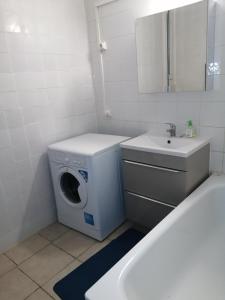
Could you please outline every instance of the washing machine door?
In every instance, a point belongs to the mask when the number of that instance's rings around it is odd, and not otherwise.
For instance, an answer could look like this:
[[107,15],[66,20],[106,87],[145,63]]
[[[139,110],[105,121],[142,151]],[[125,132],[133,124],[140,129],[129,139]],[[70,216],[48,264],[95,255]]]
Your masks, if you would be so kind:
[[81,174],[86,171],[81,171],[81,173],[79,173],[79,171],[66,167],[64,167],[60,169],[59,176],[59,184],[58,184],[62,198],[70,205],[74,207],[81,208],[85,207],[88,198],[87,193],[87,184],[84,178]]

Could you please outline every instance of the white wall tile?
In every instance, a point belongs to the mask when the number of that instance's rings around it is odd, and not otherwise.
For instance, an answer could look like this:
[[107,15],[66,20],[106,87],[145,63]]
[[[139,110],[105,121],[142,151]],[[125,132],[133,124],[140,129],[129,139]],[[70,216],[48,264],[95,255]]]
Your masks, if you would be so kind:
[[7,52],[8,50],[6,38],[6,34],[2,32],[0,32],[0,52]]
[[[158,94],[139,94],[138,89],[135,32],[135,19],[149,14],[155,9],[157,9],[158,1],[153,2],[149,6],[149,0],[122,0],[112,2],[99,8],[101,35],[102,40],[106,40],[109,49],[103,54],[103,59],[105,80],[104,84],[106,95],[106,108],[112,111],[112,119],[105,119],[103,115],[104,109],[102,95],[100,59],[99,51],[96,42],[96,32],[89,28],[89,37],[96,98],[98,99],[97,106],[97,110],[99,122],[99,129],[105,132],[122,134],[125,124],[132,127],[130,131],[133,135],[141,130],[141,132],[150,128],[153,133],[165,134],[166,128],[163,123],[167,121],[176,122],[179,135],[185,131],[185,124],[187,120],[192,119],[195,127],[199,131],[200,125],[200,134],[205,136],[212,135],[212,149],[211,164],[212,168],[218,169],[224,148],[225,108],[225,53],[224,49],[225,41],[224,29],[225,17],[225,7],[224,0],[218,0],[216,6],[216,12],[211,9],[209,24],[211,27],[212,22],[216,22],[215,42],[216,46],[215,57],[215,61],[219,63],[220,67],[218,74],[214,78],[214,90],[205,92]],[[89,21],[89,26],[95,28],[94,6],[92,1],[86,0],[87,13]],[[133,113],[133,107],[136,107],[137,113]]]
[[4,110],[17,109],[18,107],[17,93],[15,92],[0,92],[0,110]]
[[111,108],[111,112],[113,116],[113,118],[120,120],[129,121],[137,121],[139,120],[139,116],[138,107],[137,103],[133,102],[129,102],[129,105],[126,104],[128,103],[120,102],[112,102],[109,107]]
[[51,88],[56,87],[54,88],[60,87],[61,83],[60,85],[60,75],[58,71],[47,71],[46,73],[45,71],[46,81],[46,86],[47,88]]
[[108,51],[104,55],[104,63],[105,77],[105,81],[133,81],[137,80],[137,73],[136,54],[135,41],[134,36],[128,36],[122,37],[108,41]]
[[158,105],[158,114],[157,121],[160,123],[170,122],[174,122],[175,119],[176,121],[176,102],[159,102]]
[[14,91],[15,89],[15,79],[13,74],[7,73],[0,73],[0,92],[3,91]]
[[41,54],[33,53],[28,53],[26,54],[27,66],[27,70],[31,72],[40,72],[44,70],[44,65],[43,58]]
[[4,113],[0,111],[0,148],[2,148],[9,147],[10,145],[9,131],[8,131],[6,119]]
[[225,45],[223,46],[215,47],[214,59],[215,63],[217,63],[219,67],[218,74],[222,74],[225,75],[225,55],[224,57],[225,49]]
[[94,20],[95,20],[95,5],[94,1],[90,0],[85,0],[85,8],[86,10],[87,18],[89,21]]
[[7,36],[8,45],[10,53],[22,53],[26,52],[25,45],[25,41],[24,43],[25,37],[26,36],[21,33],[8,33]]
[[41,88],[46,88],[45,75],[43,72],[24,72],[22,73],[16,73],[15,76],[15,83],[18,91],[19,90],[29,90]]
[[31,124],[26,126],[26,133],[28,141],[29,149],[32,156],[35,156],[44,152],[46,149],[42,138],[41,129],[38,123],[34,123],[36,124]]
[[225,28],[225,14],[223,13],[219,13],[221,14],[217,14],[216,19],[216,29],[215,27],[216,32],[215,37],[215,42],[216,46],[220,46],[225,45],[224,26]]
[[[35,34],[27,34],[22,37],[21,46],[19,41],[18,44],[19,42],[18,48],[19,46],[19,51],[27,53],[40,53],[41,51],[41,36],[39,36]],[[50,39],[50,37],[47,38]]]
[[19,109],[15,109],[17,108],[8,110],[5,112],[7,123],[8,128],[12,129],[17,128],[19,128],[23,126],[23,122],[22,111]]
[[43,62],[45,70],[51,71],[55,71],[57,69],[56,64],[57,66],[57,56],[52,54],[44,54],[43,57]]
[[27,106],[22,109],[23,117],[23,121],[25,125],[34,123],[38,122],[47,117],[46,113],[46,109],[41,106],[33,106],[31,107]]
[[133,82],[125,81],[122,81],[118,82],[107,82],[105,85],[106,94],[107,100],[112,101],[129,101],[129,102],[138,100],[138,89],[137,85],[135,81]]
[[211,152],[210,155],[210,171],[213,172],[219,172],[219,173],[223,171],[223,159],[224,153],[220,152]]
[[184,102],[178,100],[177,103],[177,118],[176,118],[178,123],[182,123],[185,124],[187,120],[192,120],[195,125],[195,126],[199,125],[200,109],[200,102],[194,101],[193,103],[191,100]]
[[200,127],[200,129],[199,134],[204,137],[210,138],[211,140],[210,142],[212,151],[223,152],[224,150],[225,136],[225,132],[224,128],[205,127]]
[[223,153],[223,170],[222,170],[224,174],[225,172],[225,153]]
[[47,91],[44,89],[40,89],[38,90],[34,90],[22,91],[18,92],[18,100],[19,106],[23,108],[30,107],[46,107],[48,104],[48,98]]
[[125,1],[120,1],[120,3],[116,1],[113,2],[108,5],[107,5],[100,7],[99,15],[102,17],[110,17],[111,15],[115,15],[127,10],[127,9],[129,6],[129,2],[131,2],[133,6],[133,1],[131,0],[123,0]]
[[22,161],[28,159],[28,148],[27,141],[23,127],[19,127],[21,128],[15,128],[10,130],[10,135],[14,157],[16,161]]
[[156,122],[158,121],[158,117],[159,103],[155,102],[144,102],[139,106],[140,120],[142,122]]
[[0,53],[0,73],[10,73],[12,70],[10,59],[10,58],[9,54],[5,53]]
[[[104,16],[101,20],[102,33],[104,37],[106,40],[121,36],[126,36],[130,34],[134,34],[135,30],[135,21],[134,17],[128,12],[124,11],[123,12],[105,17]],[[117,26],[114,25],[117,24]]]
[[224,119],[225,113],[225,103],[223,102],[205,102],[207,103],[203,103],[201,108],[200,125],[204,126],[225,127],[225,117]]
[[91,20],[93,21],[89,21],[88,24],[88,30],[90,38],[90,42],[97,42],[98,40],[98,35],[97,28],[95,20]]
[[25,54],[12,53],[11,56],[12,66],[13,70],[15,73],[18,72],[26,72],[28,70],[26,56]]
[[0,252],[54,221],[56,217],[54,200],[46,150],[48,144],[92,130],[96,131],[96,114],[95,110],[91,67],[89,59],[87,28],[84,4],[84,0],[62,0],[58,1],[46,0],[23,0],[19,1],[11,0],[0,0],[0,150]]

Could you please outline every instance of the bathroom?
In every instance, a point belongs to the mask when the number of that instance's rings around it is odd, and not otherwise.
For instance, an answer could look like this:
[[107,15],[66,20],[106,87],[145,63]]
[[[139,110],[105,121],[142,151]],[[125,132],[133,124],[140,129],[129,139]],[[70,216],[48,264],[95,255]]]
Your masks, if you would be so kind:
[[[72,272],[77,270],[99,251],[110,245],[133,225],[132,220],[126,216],[103,238],[91,238],[90,234],[72,230],[70,224],[60,221],[57,210],[53,176],[49,159],[49,146],[71,138],[88,134],[99,134],[119,136],[126,145],[128,139],[148,134],[162,137],[173,144],[170,125],[164,123],[175,123],[178,143],[188,131],[187,121],[191,121],[193,138],[188,138],[188,144],[198,140],[202,141],[201,148],[210,144],[210,153],[206,148],[206,154],[197,159],[204,158],[205,173],[195,188],[209,175],[214,174],[208,185],[217,177],[223,186],[225,166],[225,0],[206,1],[186,0],[6,0],[0,0],[0,300],[13,300],[86,299],[77,297],[76,288],[74,293],[64,284],[62,296],[55,292],[54,286]],[[202,2],[209,3],[204,35],[207,40],[208,69],[204,71],[204,88],[200,87],[178,91],[168,88],[167,78],[163,80],[163,89],[152,92],[141,83],[140,76],[141,69],[137,41],[137,22],[160,14],[191,5],[197,5]],[[169,227],[175,218],[182,214],[190,202],[185,200],[176,209],[177,203],[171,205],[172,212],[161,222],[151,231],[131,250],[117,255],[125,261],[140,256],[143,249],[165,229]],[[110,271],[103,281],[99,280],[94,291],[86,296],[88,300],[105,299],[104,290],[107,290],[107,278],[111,278]],[[114,299],[147,299],[143,293],[141,297],[138,289],[145,290],[146,286],[136,287],[133,283],[133,288]],[[209,299],[198,290],[195,295],[187,294],[185,298],[181,292],[170,299]],[[168,67],[168,62],[163,64],[159,53],[155,60],[155,77],[160,76],[157,69]],[[108,160],[92,171],[100,173],[106,172]],[[135,220],[141,228],[137,227],[135,232],[143,234],[141,218]],[[207,225],[210,229],[219,226],[215,220],[210,220]],[[92,215],[87,213],[85,219],[91,227],[93,222]],[[205,232],[193,216],[192,230],[195,223],[200,229],[203,237]],[[119,257],[111,266],[124,268]],[[156,291],[152,299],[167,299]],[[126,186],[126,179],[122,176],[114,184],[119,186],[123,180]],[[81,179],[85,187],[87,174],[82,172]],[[173,161],[174,165],[160,167],[177,171]],[[88,141],[98,143],[98,135]],[[204,214],[210,219],[208,206]],[[213,298],[219,300],[224,298],[219,294]],[[218,273],[223,279],[224,271],[219,270]],[[162,180],[162,191],[165,187],[166,180]],[[140,209],[145,210],[144,198]],[[158,46],[164,41],[156,38]],[[200,56],[195,65],[202,63]],[[139,207],[131,211],[134,216]],[[111,177],[106,173],[104,180]],[[101,183],[93,184],[93,189]],[[117,197],[122,203],[125,199]],[[128,168],[124,176],[130,173]],[[151,219],[155,217],[153,209]],[[165,60],[168,53],[163,53]],[[90,288],[96,283],[93,281]],[[157,288],[157,282],[153,285]],[[115,272],[114,277],[119,275]]]

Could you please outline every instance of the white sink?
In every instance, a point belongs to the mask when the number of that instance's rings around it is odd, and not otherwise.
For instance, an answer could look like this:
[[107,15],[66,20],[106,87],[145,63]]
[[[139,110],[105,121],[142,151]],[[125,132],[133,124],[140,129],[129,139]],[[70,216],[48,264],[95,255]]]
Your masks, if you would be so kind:
[[209,143],[209,139],[197,138],[198,137],[193,138],[175,137],[158,136],[154,136],[149,134],[145,134],[129,140],[123,143],[121,143],[121,147],[130,149],[139,150],[156,153],[176,156],[183,157],[187,157],[204,146]]

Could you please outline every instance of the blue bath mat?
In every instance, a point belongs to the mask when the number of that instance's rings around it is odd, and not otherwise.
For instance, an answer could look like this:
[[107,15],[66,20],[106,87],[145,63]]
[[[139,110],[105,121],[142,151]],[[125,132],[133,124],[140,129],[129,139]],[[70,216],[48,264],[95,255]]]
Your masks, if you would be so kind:
[[144,237],[144,234],[140,232],[133,229],[129,229],[124,233],[116,239],[111,242],[96,254],[89,259],[64,278],[57,283],[53,288],[56,294],[63,300],[85,300],[85,292],[94,284],[115,264],[133,247]]

